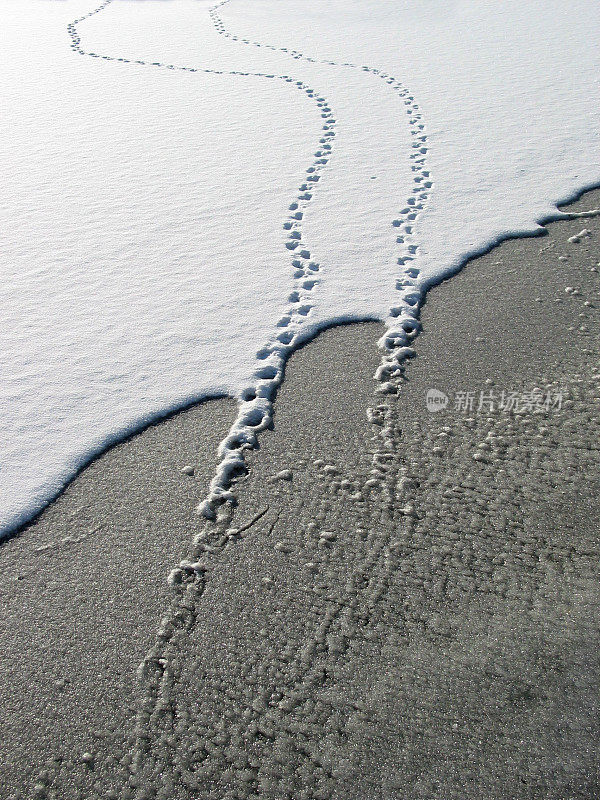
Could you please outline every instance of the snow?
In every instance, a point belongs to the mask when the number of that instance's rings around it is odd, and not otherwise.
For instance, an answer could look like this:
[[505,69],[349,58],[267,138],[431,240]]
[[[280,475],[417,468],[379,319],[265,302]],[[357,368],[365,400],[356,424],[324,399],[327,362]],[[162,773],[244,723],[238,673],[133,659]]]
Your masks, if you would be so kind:
[[390,331],[383,344],[394,352],[383,361],[379,379],[392,378],[418,328],[418,309],[425,289],[504,237],[536,233],[540,222],[558,216],[556,205],[600,181],[598,100],[600,15],[595,1],[432,0],[422,3],[394,0],[230,0],[211,11],[213,0],[109,0],[99,7],[98,0],[0,0],[4,34],[0,73],[5,111],[1,118],[3,191],[0,209],[3,239],[0,251],[0,535],[9,533],[39,511],[93,455],[154,419],[201,398],[227,394],[240,399],[240,415],[221,450],[222,462],[203,512],[214,513],[215,501],[228,497],[230,477],[243,467],[243,448],[270,419],[271,399],[290,351],[325,325],[348,319],[386,319]]

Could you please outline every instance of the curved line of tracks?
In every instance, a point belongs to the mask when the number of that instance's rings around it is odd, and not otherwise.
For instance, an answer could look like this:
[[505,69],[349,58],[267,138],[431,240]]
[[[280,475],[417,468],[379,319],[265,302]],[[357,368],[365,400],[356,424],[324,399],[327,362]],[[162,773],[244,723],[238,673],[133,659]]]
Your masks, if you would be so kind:
[[347,62],[313,58],[297,50],[262,43],[238,36],[227,30],[218,10],[232,1],[223,0],[209,11],[217,32],[230,40],[251,46],[284,53],[294,59],[319,64],[356,69],[377,76],[395,91],[401,100],[405,111],[412,139],[410,157],[413,176],[413,187],[409,196],[391,224],[396,234],[396,242],[399,246],[398,264],[401,269],[395,285],[399,293],[398,302],[391,307],[387,333],[379,343],[387,354],[375,377],[382,381],[381,392],[396,390],[394,379],[402,378],[402,362],[414,354],[406,347],[417,334],[420,327],[418,318],[424,295],[418,284],[419,269],[416,265],[419,247],[414,234],[415,223],[426,204],[434,185],[427,164],[428,138],[421,110],[412,93],[402,82],[387,72],[371,66]]
[[302,222],[304,214],[332,157],[336,133],[336,120],[327,99],[306,83],[289,75],[252,71],[217,69],[127,58],[98,53],[84,49],[78,29],[79,24],[110,6],[115,0],[106,0],[98,7],[68,25],[72,51],[80,55],[112,62],[178,71],[249,78],[256,77],[288,84],[316,104],[321,121],[321,128],[317,147],[296,195],[289,204],[288,215],[282,224],[288,235],[284,244],[291,261],[294,286],[273,337],[257,353],[258,366],[251,384],[241,392],[238,416],[228,435],[219,447],[219,464],[207,498],[198,508],[208,518],[214,517],[217,508],[225,501],[232,499],[231,484],[234,477],[245,471],[244,451],[255,446],[258,433],[270,425],[272,417],[272,400],[282,380],[286,360],[299,342],[302,328],[310,314],[313,304],[311,298],[320,281],[321,265],[312,259],[310,251],[302,240]]
[[[214,518],[218,507],[234,497],[230,487],[236,476],[246,471],[244,452],[256,445],[258,433],[271,425],[274,395],[282,380],[286,360],[301,340],[300,332],[312,309],[311,294],[318,285],[321,265],[312,259],[310,251],[302,240],[302,219],[326,167],[333,154],[336,120],[327,99],[304,82],[287,75],[185,66],[117,57],[83,50],[77,26],[109,6],[115,0],[104,0],[103,4],[68,25],[72,49],[80,55],[129,64],[189,72],[197,72],[284,81],[305,94],[317,104],[323,123],[318,147],[297,195],[289,205],[289,217],[282,223],[288,234],[285,246],[291,257],[295,285],[274,335],[256,354],[262,364],[256,370],[253,382],[241,392],[238,417],[220,446],[218,467],[207,498],[199,505],[199,511],[209,518]],[[227,31],[217,10],[231,0],[225,0],[208,11],[218,33],[232,41],[285,53],[293,59],[363,70],[380,78],[398,95],[406,115],[412,138],[410,155],[413,185],[410,195],[391,223],[399,249],[398,262],[400,273],[396,281],[398,300],[390,310],[387,332],[380,342],[385,355],[375,377],[381,382],[379,392],[394,392],[404,373],[404,362],[414,354],[410,344],[420,329],[419,314],[423,293],[418,284],[419,269],[416,265],[419,247],[414,236],[414,225],[427,201],[433,185],[427,165],[427,134],[419,106],[407,87],[387,72],[365,65],[314,59],[298,51],[243,39]]]
[[[99,7],[68,25],[72,49],[78,54],[100,59],[156,68],[284,81],[311,98],[318,106],[323,122],[318,147],[297,195],[291,203],[283,228],[289,233],[285,245],[290,255],[296,284],[274,337],[256,354],[262,365],[256,372],[256,380],[241,394],[239,415],[230,433],[221,445],[219,470],[211,487],[211,494],[200,508],[207,517],[215,517],[218,506],[231,497],[231,479],[244,468],[244,450],[255,445],[257,433],[268,425],[271,419],[273,396],[282,379],[285,361],[300,339],[300,329],[311,311],[310,294],[318,284],[320,269],[302,240],[302,221],[305,210],[332,156],[336,132],[334,115],[327,101],[304,82],[287,75],[183,66],[103,55],[82,49],[78,24],[109,6],[114,0],[105,0]],[[168,729],[176,717],[172,691],[178,680],[179,646],[195,625],[198,601],[204,591],[206,575],[202,560],[235,541],[235,532],[226,528],[232,512],[229,502],[210,534],[202,532],[196,537],[190,558],[172,572],[170,579],[175,591],[173,603],[162,622],[154,645],[140,666],[139,675],[143,695],[135,731],[135,758],[129,769],[132,784],[140,800],[154,784],[170,757],[169,748],[157,759],[152,753],[151,730],[157,723]],[[398,94],[407,117],[413,139],[410,157],[414,184],[410,196],[391,224],[399,249],[398,264],[401,268],[396,287],[399,293],[398,303],[391,309],[387,332],[381,342],[385,354],[377,375],[384,391],[394,392],[402,377],[404,360],[412,354],[409,344],[419,330],[418,316],[422,298],[416,264],[418,246],[414,237],[414,224],[429,197],[432,183],[426,164],[427,136],[419,106],[407,88],[391,75],[374,68],[353,64],[324,61],[318,62],[370,72],[384,81]],[[209,12],[217,31],[227,38],[258,47],[264,46],[228,33],[216,10],[230,0],[225,0]],[[263,45],[289,54],[293,58],[316,62],[299,52]],[[300,683],[306,679],[304,662],[298,663]],[[267,507],[257,518],[269,513]]]

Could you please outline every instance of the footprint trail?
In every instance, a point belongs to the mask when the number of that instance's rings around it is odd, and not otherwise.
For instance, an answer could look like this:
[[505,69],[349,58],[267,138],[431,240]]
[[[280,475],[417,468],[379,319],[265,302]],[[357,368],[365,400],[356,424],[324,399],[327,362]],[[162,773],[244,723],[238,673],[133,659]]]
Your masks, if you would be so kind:
[[350,68],[373,74],[385,82],[398,96],[402,102],[412,138],[410,158],[413,177],[413,187],[410,195],[391,224],[398,247],[397,263],[400,268],[395,287],[398,293],[398,298],[391,308],[386,322],[388,330],[379,343],[384,353],[381,364],[375,375],[380,384],[377,390],[381,393],[396,393],[404,374],[404,362],[415,355],[410,344],[420,330],[419,314],[426,291],[420,284],[418,262],[419,245],[414,232],[415,225],[429,198],[434,183],[427,165],[428,138],[421,110],[412,93],[402,82],[390,74],[375,67],[353,63],[312,58],[298,50],[266,44],[238,36],[227,29],[218,11],[231,0],[223,0],[209,11],[217,32],[228,39],[247,45],[284,53],[296,60],[303,60],[311,63]]
[[219,463],[207,497],[198,507],[199,512],[207,518],[214,518],[219,505],[234,499],[231,487],[233,479],[246,471],[244,453],[256,445],[258,433],[271,425],[274,395],[283,378],[285,363],[290,353],[307,337],[302,335],[302,329],[312,310],[312,297],[320,282],[321,265],[312,259],[310,250],[302,238],[302,220],[333,153],[336,121],[331,106],[325,97],[305,82],[291,76],[264,72],[233,70],[219,70],[208,67],[180,65],[100,54],[83,48],[78,26],[86,20],[108,8],[115,0],[105,0],[101,5],[69,24],[68,29],[72,50],[79,55],[127,64],[186,72],[261,78],[285,82],[308,97],[318,108],[322,123],[318,147],[294,198],[289,206],[289,213],[282,225],[287,234],[285,246],[293,270],[294,288],[290,294],[274,334],[257,353],[258,366],[251,383],[240,392],[238,415],[228,435],[219,446]]

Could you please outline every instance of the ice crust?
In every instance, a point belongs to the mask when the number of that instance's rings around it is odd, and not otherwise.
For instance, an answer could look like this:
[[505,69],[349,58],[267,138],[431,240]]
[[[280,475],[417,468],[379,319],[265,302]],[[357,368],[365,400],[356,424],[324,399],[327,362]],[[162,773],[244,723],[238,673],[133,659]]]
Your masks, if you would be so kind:
[[204,397],[230,395],[240,399],[240,414],[221,449],[221,465],[203,509],[209,516],[229,493],[230,478],[243,468],[243,450],[271,420],[271,402],[289,352],[327,325],[349,320],[382,319],[389,325],[379,377],[383,384],[398,375],[418,327],[418,309],[426,289],[505,237],[536,234],[541,222],[560,216],[555,205],[600,182],[598,104],[600,12],[593,1],[411,2],[230,0],[221,4],[192,0],[146,3],[134,0],[49,2],[0,0],[6,42],[0,54],[5,112],[2,116],[3,232],[0,267],[0,537],[37,514],[96,453],[160,416]]

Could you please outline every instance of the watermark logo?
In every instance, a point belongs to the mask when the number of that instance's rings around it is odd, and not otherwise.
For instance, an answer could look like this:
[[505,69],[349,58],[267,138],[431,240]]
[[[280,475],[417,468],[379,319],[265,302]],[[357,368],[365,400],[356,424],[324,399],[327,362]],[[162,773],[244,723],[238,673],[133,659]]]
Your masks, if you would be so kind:
[[[548,388],[544,390],[537,388],[530,391],[498,390],[489,388],[481,391],[460,390],[454,393],[451,406],[454,411],[463,413],[504,412],[522,414],[528,412],[561,410],[565,391],[561,388]],[[446,409],[450,403],[450,397],[438,389],[432,388],[426,392],[426,406],[428,411],[434,413]]]
[[443,392],[434,388],[430,388],[426,394],[426,407],[429,412],[434,413],[441,411],[446,408],[449,402],[449,397]]

